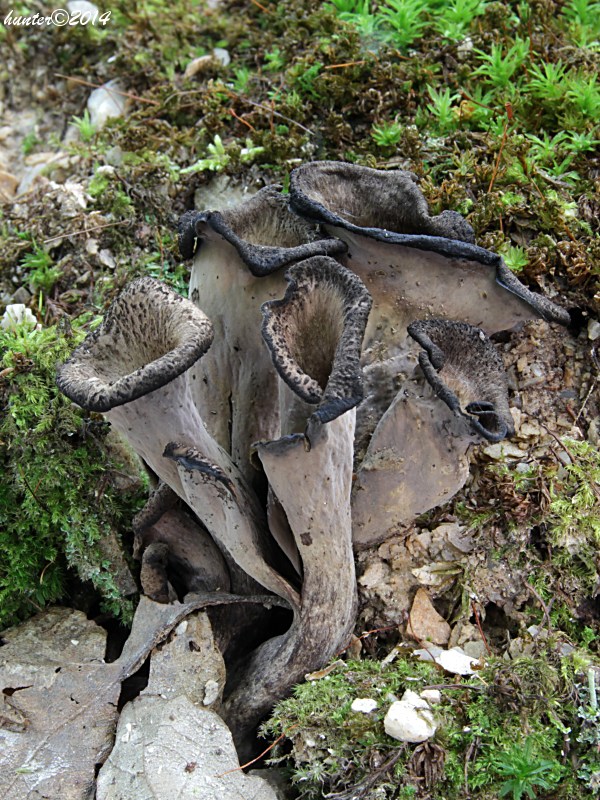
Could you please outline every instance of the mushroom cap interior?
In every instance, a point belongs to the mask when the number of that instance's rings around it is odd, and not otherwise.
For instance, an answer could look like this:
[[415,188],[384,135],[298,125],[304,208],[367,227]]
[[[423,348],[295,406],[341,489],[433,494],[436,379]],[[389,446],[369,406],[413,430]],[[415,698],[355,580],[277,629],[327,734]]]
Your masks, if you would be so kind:
[[474,431],[490,441],[499,441],[515,431],[508,403],[508,381],[502,360],[497,350],[481,329],[466,323],[439,319],[431,319],[424,321],[416,321],[409,326],[408,332],[424,349],[419,358],[419,362],[427,379],[439,397],[451,408],[466,418]]
[[180,251],[185,258],[191,258],[205,239],[222,239],[234,247],[243,262],[253,275],[261,277],[299,260],[322,254],[339,254],[345,250],[345,245],[341,240],[324,235],[315,225],[292,212],[289,207],[287,197],[279,192],[280,186],[266,186],[247,200],[221,212],[216,211],[188,212],[181,217],[178,225]]
[[283,299],[263,303],[263,336],[271,353],[274,365],[281,378],[304,402],[320,404],[319,413],[320,422],[330,421],[362,400],[362,374],[360,366],[360,353],[371,302],[370,296],[361,279],[332,259],[324,256],[308,259],[291,268],[286,274],[289,284]]
[[75,350],[70,359],[58,368],[57,383],[62,392],[79,405],[93,411],[104,412],[137,399],[167,384],[183,373],[205,353],[212,341],[212,326],[205,314],[192,303],[156,280],[145,277],[133,281],[117,298],[109,308],[101,325]]
[[472,227],[457,212],[447,211],[436,217],[430,217],[427,202],[417,185],[417,178],[413,173],[400,170],[383,171],[348,163],[324,161],[305,164],[293,171],[290,186],[291,207],[299,213],[322,222],[334,223],[336,219],[360,228],[379,229],[403,234],[439,236],[469,242],[475,241]]

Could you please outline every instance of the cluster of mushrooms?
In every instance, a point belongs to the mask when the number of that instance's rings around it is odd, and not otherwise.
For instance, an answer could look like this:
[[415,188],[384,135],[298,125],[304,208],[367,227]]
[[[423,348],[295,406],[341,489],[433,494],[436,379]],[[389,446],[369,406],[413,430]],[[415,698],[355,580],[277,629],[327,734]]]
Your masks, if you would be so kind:
[[431,217],[414,175],[403,171],[380,171],[345,163],[313,161],[293,170],[288,195],[275,186],[266,187],[239,205],[222,211],[189,212],[179,221],[182,257],[193,259],[188,300],[154,279],[143,277],[128,285],[108,310],[103,322],[58,370],[58,386],[70,399],[90,411],[103,412],[159,479],[158,488],[134,523],[143,592],[166,603],[191,592],[254,594],[267,591],[293,614],[290,626],[273,638],[255,637],[251,651],[240,644],[251,625],[265,630],[263,612],[244,604],[220,617],[220,642],[230,660],[223,715],[240,743],[277,700],[309,671],[317,669],[347,645],[355,621],[357,601],[353,551],[389,537],[417,515],[450,499],[467,480],[469,446],[484,440],[497,442],[513,433],[506,376],[500,355],[488,337],[534,318],[568,324],[567,312],[521,285],[499,256],[475,245],[471,226],[455,211]]

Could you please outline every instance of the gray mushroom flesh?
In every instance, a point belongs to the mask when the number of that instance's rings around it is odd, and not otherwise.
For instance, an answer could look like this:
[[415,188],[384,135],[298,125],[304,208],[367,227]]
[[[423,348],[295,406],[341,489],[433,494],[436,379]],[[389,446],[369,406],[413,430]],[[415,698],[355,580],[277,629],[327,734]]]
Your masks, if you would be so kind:
[[286,197],[275,187],[266,187],[249,199],[223,212],[189,212],[180,221],[180,248],[185,258],[193,255],[189,293],[190,299],[201,307],[211,320],[215,330],[214,345],[192,371],[192,392],[197,408],[216,441],[229,452],[248,481],[254,483],[258,477],[250,464],[251,442],[277,437],[279,428],[279,411],[277,377],[269,364],[269,357],[261,337],[261,306],[263,302],[280,297],[285,289],[284,268],[314,255],[343,252],[345,245],[339,240],[320,234],[316,226],[300,218],[289,210]]
[[[413,174],[401,171],[384,172],[350,164],[331,162],[316,162],[303,165],[291,173],[290,206],[298,213],[344,241],[348,250],[337,258],[360,277],[374,299],[361,354],[366,397],[357,410],[357,433],[355,451],[356,482],[353,495],[355,543],[361,547],[385,537],[416,515],[451,498],[467,479],[466,454],[469,444],[484,438],[497,440],[511,433],[506,382],[500,381],[491,407],[485,399],[474,399],[462,407],[451,386],[443,392],[444,377],[426,363],[427,347],[421,357],[408,334],[412,323],[436,320],[468,324],[486,336],[515,328],[526,320],[541,318],[566,325],[570,319],[566,311],[521,284],[498,255],[474,245],[473,230],[459,214],[447,211],[432,217]],[[447,439],[422,445],[425,458],[421,496],[414,495],[407,477],[412,462],[411,447],[419,441],[441,436]],[[469,416],[470,429],[447,416],[436,396]],[[467,347],[479,344],[478,334],[462,342]],[[485,367],[496,370],[497,362],[489,354]],[[453,370],[453,358],[448,355],[445,376]],[[423,384],[430,380],[437,394],[432,395]],[[471,366],[476,360],[477,347],[471,357]],[[423,370],[415,371],[419,359]],[[413,423],[420,434],[411,433]]]
[[143,590],[163,603],[188,592],[234,593],[248,597],[269,590],[278,609],[278,635],[253,611],[216,610],[216,633],[228,660],[228,680],[222,710],[242,754],[247,756],[258,721],[293,685],[345,647],[353,629],[357,605],[353,549],[380,541],[426,510],[445,502],[464,484],[469,472],[468,450],[476,442],[499,440],[512,432],[507,383],[500,356],[488,337],[537,317],[565,324],[567,312],[524,287],[495,254],[474,245],[472,228],[454,211],[432,216],[411,172],[380,172],[355,165],[323,162],[307,164],[293,171],[289,199],[272,186],[227,211],[188,212],[180,222],[181,255],[192,259],[189,301],[148,277],[133,281],[114,302],[101,325],[58,370],[58,386],[74,402],[105,415],[158,477],[161,486],[135,524],[136,555],[141,559]]

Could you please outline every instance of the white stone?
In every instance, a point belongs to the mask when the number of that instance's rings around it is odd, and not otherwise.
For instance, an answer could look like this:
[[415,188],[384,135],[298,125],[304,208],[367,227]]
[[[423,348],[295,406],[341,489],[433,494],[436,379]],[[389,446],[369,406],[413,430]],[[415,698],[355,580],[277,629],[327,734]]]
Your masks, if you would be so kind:
[[20,303],[7,305],[3,315],[0,321],[0,326],[4,329],[9,329],[13,330],[20,326],[33,330],[37,325],[37,319],[28,307]]
[[[413,692],[407,692],[402,700],[394,702],[390,707],[384,720],[384,727],[387,734],[400,741],[415,743],[424,742],[435,734],[437,727],[433,714],[428,704]],[[405,699],[407,694],[414,695],[420,705],[415,707],[413,698]]]
[[220,62],[223,66],[227,66],[231,63],[231,58],[229,53],[227,49],[217,47],[213,49],[213,54],[214,58]]
[[436,689],[427,689],[420,692],[420,697],[426,701],[429,705],[433,705],[441,703],[441,692]]
[[98,14],[98,9],[96,5],[86,0],[69,0],[66,4],[67,10],[72,14],[78,11],[80,15],[87,13],[93,18],[94,14]]
[[418,694],[412,690],[407,689],[402,696],[401,701],[410,705],[415,708],[428,708],[429,706],[426,700]]
[[377,701],[371,698],[358,698],[353,701],[351,708],[354,712],[369,713],[376,709],[378,705]]
[[600,337],[600,322],[594,319],[590,319],[588,322],[587,331],[588,339],[594,341]]
[[87,103],[87,107],[90,117],[91,124],[98,130],[102,128],[109,118],[119,117],[123,115],[125,111],[127,103],[127,98],[121,94],[122,90],[122,86],[118,80],[114,79],[91,92]]
[[522,450],[515,445],[508,442],[500,442],[488,446],[483,449],[483,453],[493,460],[518,459],[523,458],[525,454]]
[[203,704],[205,706],[209,706],[213,704],[217,699],[219,697],[220,691],[219,683],[212,679],[208,679],[205,684]]
[[424,661],[432,661],[441,666],[445,670],[453,674],[466,675],[474,674],[473,664],[477,664],[478,660],[467,655],[459,648],[455,647],[448,650],[444,650],[438,646],[432,645],[425,649],[414,650],[414,654]]
[[109,268],[110,269],[114,269],[116,266],[116,262],[110,251],[107,249],[101,249],[98,254],[98,258],[101,264]]

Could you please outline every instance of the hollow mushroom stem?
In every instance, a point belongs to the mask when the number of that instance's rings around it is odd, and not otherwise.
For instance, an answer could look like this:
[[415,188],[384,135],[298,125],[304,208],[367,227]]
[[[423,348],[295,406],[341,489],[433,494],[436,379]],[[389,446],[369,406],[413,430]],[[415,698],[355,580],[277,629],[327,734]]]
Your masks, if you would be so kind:
[[239,683],[231,691],[224,704],[223,713],[234,734],[236,741],[242,748],[260,720],[270,709],[276,700],[284,695],[309,672],[319,668],[347,645],[355,620],[357,600],[353,553],[350,506],[355,410],[351,409],[325,426],[314,420],[309,424],[306,438],[302,433],[257,445],[257,452],[273,491],[284,509],[297,545],[303,569],[303,580],[300,605],[295,610],[292,625],[285,634],[269,640],[257,649],[244,669]]
[[[84,341],[58,370],[57,382],[63,393],[85,408],[106,413],[107,417],[157,475],[189,505],[217,542],[247,574],[267,588],[293,603],[296,594],[267,562],[264,544],[267,527],[256,510],[258,503],[228,454],[216,443],[207,430],[192,399],[188,370],[206,351],[212,342],[212,327],[207,317],[192,303],[151,278],[141,278],[130,284],[110,307],[101,326]],[[223,496],[228,513],[235,515],[235,533],[240,543],[234,554],[230,552],[233,532],[227,513],[216,514],[214,507],[215,494]],[[191,494],[187,478],[189,467],[201,476],[200,487]],[[178,449],[168,448],[175,441]],[[185,455],[189,451],[188,465]]]
[[341,253],[346,247],[340,240],[323,236],[316,227],[289,211],[287,197],[279,193],[279,187],[266,187],[244,202],[223,212],[188,212],[180,221],[180,246],[183,256],[194,258],[190,280],[190,299],[203,307],[215,326],[215,342],[208,354],[194,367],[193,396],[200,413],[217,442],[229,453],[248,481],[253,482],[257,475],[250,463],[251,446],[254,441],[277,438],[279,434],[279,412],[277,380],[261,337],[261,303],[280,296],[285,289],[284,268],[315,255]]
[[287,411],[282,414],[282,434],[278,440],[256,443],[255,449],[269,483],[270,491],[293,536],[303,578],[299,604],[294,610],[293,624],[285,634],[267,641],[255,651],[227,697],[223,711],[240,745],[271,706],[308,672],[322,667],[331,656],[345,648],[355,621],[356,595],[350,503],[352,480],[356,406],[362,397],[362,377],[359,363],[361,343],[370,307],[370,297],[360,279],[330,258],[317,256],[301,262],[287,270],[288,287],[283,298],[263,304],[263,334],[287,398],[295,396],[295,403],[286,402]]

